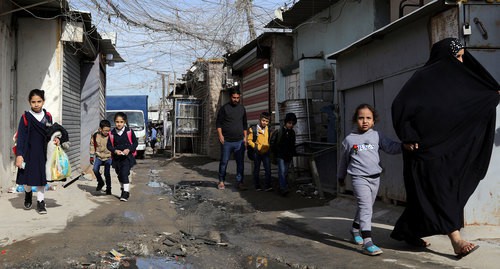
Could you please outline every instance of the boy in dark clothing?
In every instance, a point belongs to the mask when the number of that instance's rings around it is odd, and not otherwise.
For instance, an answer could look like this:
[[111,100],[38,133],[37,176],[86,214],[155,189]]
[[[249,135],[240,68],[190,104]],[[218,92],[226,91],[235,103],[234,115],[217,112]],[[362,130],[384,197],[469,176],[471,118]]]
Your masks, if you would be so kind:
[[[111,196],[111,179],[110,170],[112,162],[111,156],[111,152],[107,148],[107,144],[111,127],[111,123],[107,120],[101,120],[99,126],[99,130],[92,135],[90,141],[90,162],[93,166],[93,171],[98,183],[95,191],[101,191],[105,184],[106,186],[106,194]],[[100,171],[100,166],[104,166],[104,174],[106,182],[103,181]]]
[[295,131],[292,129],[297,122],[297,116],[293,113],[287,113],[285,117],[284,125],[278,130],[276,135],[272,136],[271,142],[271,150],[275,155],[277,160],[278,168],[278,175],[280,188],[280,192],[283,196],[287,195],[289,191],[288,187],[287,178],[288,170],[291,162],[293,158],[296,154],[295,144],[296,140]]

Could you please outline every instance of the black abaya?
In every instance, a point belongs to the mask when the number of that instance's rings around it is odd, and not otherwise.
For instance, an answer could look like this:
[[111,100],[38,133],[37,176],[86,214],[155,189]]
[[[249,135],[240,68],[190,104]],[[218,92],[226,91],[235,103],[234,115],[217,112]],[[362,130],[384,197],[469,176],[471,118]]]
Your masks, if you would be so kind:
[[428,62],[414,74],[397,95],[392,105],[392,117],[395,130],[402,143],[418,143],[418,150],[404,153],[404,178],[407,195],[407,207],[395,226],[392,237],[399,240],[408,240],[438,234],[448,234],[463,227],[463,210],[467,201],[486,174],[491,155],[495,130],[496,108],[499,101],[499,85],[471,54],[465,51],[462,64],[450,51],[451,37],[434,44]]

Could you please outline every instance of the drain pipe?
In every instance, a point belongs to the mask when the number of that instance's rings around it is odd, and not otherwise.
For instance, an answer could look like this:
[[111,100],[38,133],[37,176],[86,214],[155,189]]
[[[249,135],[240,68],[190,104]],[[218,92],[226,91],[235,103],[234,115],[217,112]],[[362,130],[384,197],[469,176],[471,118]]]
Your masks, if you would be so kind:
[[17,120],[16,115],[17,117],[18,101],[18,85],[17,81],[18,77],[17,67],[18,57],[18,46],[19,42],[18,37],[18,22],[17,18],[13,20],[14,28],[14,55],[13,64],[11,67],[12,78],[11,83],[11,95],[10,100],[13,113],[11,113],[10,122],[10,126],[11,130],[15,130],[17,128],[16,124]]
[[311,142],[311,129],[310,124],[309,106],[308,91],[308,87],[306,86],[305,92],[306,110],[306,114],[308,130],[308,134],[309,142]]

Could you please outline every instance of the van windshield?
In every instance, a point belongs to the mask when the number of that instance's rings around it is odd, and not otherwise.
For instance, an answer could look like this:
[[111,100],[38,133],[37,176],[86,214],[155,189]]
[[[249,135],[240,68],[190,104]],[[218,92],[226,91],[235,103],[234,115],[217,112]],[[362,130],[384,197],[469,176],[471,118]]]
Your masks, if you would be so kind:
[[[143,112],[141,111],[124,111],[124,112],[127,116],[128,126],[135,131],[140,131],[144,130],[145,125],[144,120]],[[114,116],[116,112],[106,112],[106,116],[107,120],[109,120],[111,124],[112,129],[113,128],[115,127],[114,120]]]

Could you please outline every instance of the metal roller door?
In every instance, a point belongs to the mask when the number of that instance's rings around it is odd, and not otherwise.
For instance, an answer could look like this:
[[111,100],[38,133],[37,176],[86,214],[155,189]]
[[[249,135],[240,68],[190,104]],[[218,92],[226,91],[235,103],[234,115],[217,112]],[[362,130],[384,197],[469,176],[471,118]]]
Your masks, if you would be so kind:
[[246,109],[247,113],[247,119],[249,124],[257,124],[260,114],[265,111],[269,111],[269,69],[264,69],[264,64],[268,63],[267,58],[259,61],[243,71],[242,84],[242,102]]
[[73,171],[77,171],[80,170],[80,151],[81,143],[80,139],[81,125],[81,117],[80,108],[81,98],[80,75],[80,58],[76,55],[70,49],[66,47],[64,52],[63,69],[63,85],[62,124],[68,132],[71,145],[67,153],[70,160]]

